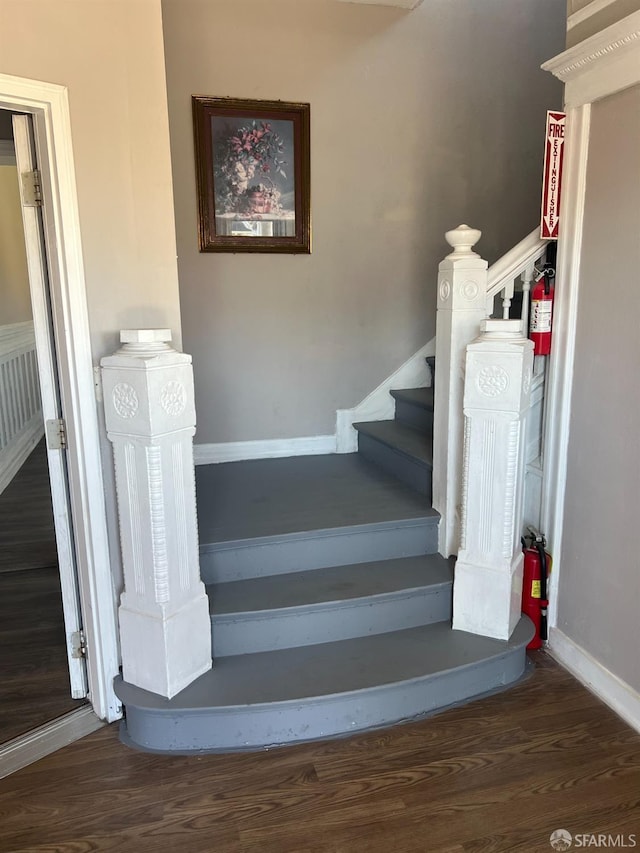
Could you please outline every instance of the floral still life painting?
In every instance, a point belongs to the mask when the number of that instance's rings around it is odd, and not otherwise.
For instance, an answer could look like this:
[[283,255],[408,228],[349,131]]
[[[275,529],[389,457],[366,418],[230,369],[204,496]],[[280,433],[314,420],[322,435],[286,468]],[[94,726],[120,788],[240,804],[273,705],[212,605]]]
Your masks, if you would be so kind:
[[200,249],[207,251],[310,252],[309,164],[309,105],[278,102],[193,98],[200,221]]

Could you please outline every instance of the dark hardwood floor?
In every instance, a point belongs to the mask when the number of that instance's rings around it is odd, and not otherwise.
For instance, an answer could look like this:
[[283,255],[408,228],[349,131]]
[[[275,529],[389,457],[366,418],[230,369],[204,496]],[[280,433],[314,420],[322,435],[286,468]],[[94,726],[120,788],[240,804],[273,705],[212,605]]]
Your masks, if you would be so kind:
[[42,441],[0,497],[0,744],[5,742],[81,706],[86,702],[71,699],[65,642],[65,636],[49,484],[44,444]]
[[560,827],[574,833],[634,834],[640,846],[640,736],[543,653],[535,653],[537,668],[528,680],[507,693],[496,695],[423,721],[350,738],[251,754],[168,757],[134,752],[119,744],[117,726],[106,727],[0,782],[0,850],[13,853],[82,853],[89,851],[212,853],[432,853],[488,853],[492,851],[550,851],[549,834]]
[[57,566],[57,556],[45,445],[43,439],[36,447],[9,485],[0,496],[0,572]]

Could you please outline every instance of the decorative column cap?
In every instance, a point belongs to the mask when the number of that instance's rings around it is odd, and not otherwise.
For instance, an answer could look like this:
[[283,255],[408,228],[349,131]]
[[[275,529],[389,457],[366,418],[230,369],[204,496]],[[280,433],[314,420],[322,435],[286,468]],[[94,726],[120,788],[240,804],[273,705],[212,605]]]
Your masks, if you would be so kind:
[[454,251],[445,257],[449,259],[457,259],[465,257],[480,257],[477,253],[472,251],[472,247],[477,243],[480,238],[482,233],[480,230],[471,228],[464,223],[455,229],[450,230],[445,233],[445,238]]
[[172,334],[170,329],[125,329],[120,331],[120,340],[122,344],[132,343],[136,344],[145,343],[169,343],[172,339]]
[[481,331],[480,339],[493,339],[526,340],[521,327],[521,321],[518,319],[509,320],[501,319],[485,319],[480,323]]
[[152,358],[161,354],[174,351],[169,342],[172,340],[172,334],[170,329],[125,329],[120,331],[120,340],[122,345],[115,355],[124,355],[135,356],[139,358]]

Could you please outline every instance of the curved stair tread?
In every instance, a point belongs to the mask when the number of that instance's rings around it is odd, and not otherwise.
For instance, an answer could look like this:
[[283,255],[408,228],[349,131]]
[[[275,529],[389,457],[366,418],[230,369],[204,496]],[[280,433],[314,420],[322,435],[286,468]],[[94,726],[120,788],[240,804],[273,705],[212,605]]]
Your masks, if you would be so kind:
[[[524,668],[524,648],[531,638],[533,627],[528,617],[522,617],[509,641],[502,641],[454,630],[445,622],[399,631],[324,644],[222,658],[216,661],[213,668],[170,700],[116,679],[116,692],[127,708],[167,715],[178,714],[182,717],[207,711],[214,713],[243,708],[265,710],[284,704],[316,701],[377,690],[419,680],[439,679],[452,675],[461,675],[466,669],[477,675],[477,666],[522,651]],[[449,704],[444,690],[442,705]],[[481,692],[472,688],[468,696]]]

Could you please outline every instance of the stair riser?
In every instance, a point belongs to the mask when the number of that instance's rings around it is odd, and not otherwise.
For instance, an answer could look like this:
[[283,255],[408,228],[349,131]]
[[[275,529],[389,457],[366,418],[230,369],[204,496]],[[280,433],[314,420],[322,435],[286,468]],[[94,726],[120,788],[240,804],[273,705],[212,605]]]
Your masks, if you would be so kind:
[[295,607],[271,611],[267,613],[251,613],[212,617],[213,657],[218,657],[325,643],[329,637],[333,641],[389,632],[451,619],[452,597],[451,584],[442,584],[435,588],[408,590],[398,593],[303,607]]
[[268,540],[253,540],[225,544],[225,546],[206,545],[201,547],[200,554],[201,577],[205,583],[225,582],[313,569],[433,553],[438,549],[437,519],[431,519],[382,525],[366,525],[348,528],[339,532],[322,531],[303,537],[296,535],[279,537]]
[[395,419],[411,427],[419,430],[431,438],[433,433],[433,411],[411,403],[405,400],[396,399],[395,404]]
[[322,698],[225,709],[168,712],[148,711],[129,704],[127,710],[125,739],[144,749],[161,752],[175,752],[238,751],[319,739],[377,728],[424,715],[503,687],[517,680],[524,672],[526,660],[525,648],[521,648],[476,665],[394,684]]
[[426,497],[431,502],[432,476],[431,468],[419,462],[408,457],[376,439],[361,432],[358,437],[358,451],[363,457],[377,465]]

